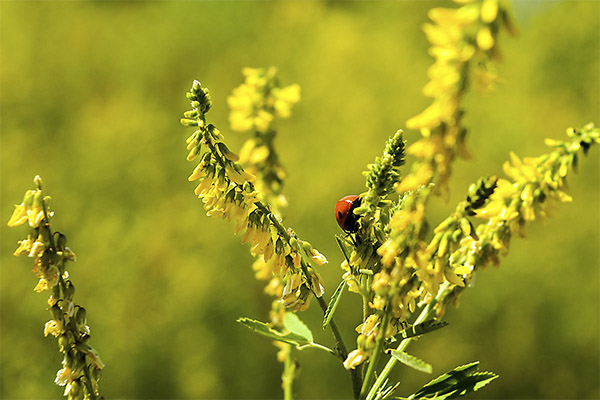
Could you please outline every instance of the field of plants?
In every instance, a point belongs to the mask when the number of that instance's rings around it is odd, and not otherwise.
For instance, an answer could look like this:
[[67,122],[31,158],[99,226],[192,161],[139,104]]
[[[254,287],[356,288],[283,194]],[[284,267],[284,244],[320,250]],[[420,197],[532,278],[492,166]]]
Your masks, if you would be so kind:
[[[366,192],[364,170],[381,154],[388,138],[401,128],[408,147],[422,136],[405,123],[432,103],[422,92],[433,60],[423,28],[433,7],[459,7],[450,1],[249,1],[102,2],[98,1],[0,1],[0,382],[0,399],[57,399],[65,389],[53,383],[62,361],[54,336],[44,337],[44,325],[51,317],[45,295],[33,292],[37,282],[31,258],[12,256],[28,229],[6,225],[36,175],[43,177],[45,194],[52,196],[52,228],[65,234],[78,259],[68,266],[77,301],[86,308],[92,344],[105,364],[99,384],[104,398],[209,398],[213,399],[282,398],[282,364],[277,361],[277,346],[235,321],[242,316],[268,322],[272,298],[264,293],[265,281],[255,280],[250,250],[232,233],[235,223],[208,217],[188,178],[195,166],[187,160],[186,139],[192,131],[179,123],[190,102],[185,96],[195,78],[211,91],[212,108],[206,118],[220,129],[232,151],[238,153],[249,134],[230,130],[228,97],[244,80],[244,67],[276,67],[281,86],[299,84],[301,96],[288,118],[277,121],[275,146],[287,176],[282,191],[289,200],[282,221],[326,256],[330,263],[317,267],[328,300],[342,278],[344,257],[334,237],[343,233],[334,216],[334,205],[342,196]],[[572,202],[560,203],[549,216],[524,227],[524,237],[514,237],[499,266],[482,269],[460,299],[460,306],[448,305],[444,319],[450,325],[413,343],[409,352],[433,365],[433,375],[397,366],[390,378],[401,382],[397,395],[412,394],[433,378],[456,367],[479,359],[481,369],[500,376],[470,398],[599,398],[600,354],[600,161],[594,145],[567,179]],[[432,229],[452,213],[471,183],[488,174],[504,178],[503,165],[514,151],[519,157],[537,156],[550,151],[544,139],[566,140],[566,128],[600,123],[600,2],[578,1],[513,1],[512,9],[519,35],[499,32],[496,66],[499,79],[493,91],[481,91],[473,84],[462,100],[470,159],[456,159],[448,183],[448,195],[430,199],[428,219]],[[352,398],[349,374],[334,357],[315,348],[294,352],[299,365],[293,391],[296,398]],[[361,297],[345,292],[334,316],[350,350],[357,348],[355,327],[362,323]],[[320,328],[323,314],[315,300],[299,317],[311,327],[315,342],[334,347],[332,334]],[[408,175],[416,157],[409,154],[400,174]]]

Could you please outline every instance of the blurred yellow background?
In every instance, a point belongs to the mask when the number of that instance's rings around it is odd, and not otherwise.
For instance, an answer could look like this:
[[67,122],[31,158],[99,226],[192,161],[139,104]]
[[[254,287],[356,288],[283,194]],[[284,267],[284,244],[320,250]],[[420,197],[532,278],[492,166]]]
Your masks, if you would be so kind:
[[[285,189],[290,201],[284,222],[328,257],[331,263],[320,269],[329,296],[340,280],[342,258],[333,237],[340,232],[333,216],[333,204],[344,195],[365,191],[362,171],[382,150],[386,139],[430,103],[421,93],[432,59],[421,27],[431,7],[450,3],[407,1],[319,1],[37,2],[1,1],[0,5],[1,107],[1,299],[0,398],[57,399],[63,392],[53,382],[61,360],[54,337],[43,338],[47,295],[35,293],[31,259],[12,257],[17,241],[26,235],[26,228],[6,229],[6,221],[37,173],[53,199],[54,228],[66,234],[79,260],[69,268],[76,290],[75,300],[87,309],[93,344],[106,364],[100,386],[106,398],[279,398],[281,393],[275,346],[234,321],[241,316],[267,320],[270,301],[262,292],[264,283],[254,280],[248,249],[232,233],[232,224],[206,217],[187,177],[194,166],[186,161],[185,139],[191,132],[178,123],[189,104],[184,95],[196,78],[211,90],[214,106],[207,118],[221,129],[232,149],[239,149],[245,138],[228,130],[226,97],[242,80],[242,67],[277,66],[283,84],[299,83],[303,94],[290,119],[279,123],[278,149],[289,174]],[[465,363],[480,359],[480,368],[498,373],[501,377],[471,398],[599,398],[599,149],[593,148],[569,180],[574,203],[561,205],[555,217],[528,226],[526,239],[515,239],[501,267],[479,272],[475,286],[464,293],[459,309],[449,308],[450,326],[415,343],[409,351],[434,365],[434,376]],[[523,157],[546,153],[543,138],[564,139],[566,127],[600,122],[599,1],[524,1],[513,4],[521,36],[499,38],[504,60],[499,68],[503,83],[489,96],[471,92],[466,100],[468,140],[474,159],[455,163],[450,201],[431,202],[431,224],[439,222],[465,194],[468,185],[482,175],[498,174],[511,149]],[[313,349],[298,354],[302,370],[295,387],[298,398],[350,398],[349,376],[333,357]],[[354,327],[360,323],[360,300],[345,294],[336,317],[350,348],[355,347]],[[397,366],[394,378],[402,381],[398,395],[410,395],[433,377]],[[315,304],[300,316],[311,325],[317,341],[333,346],[331,334],[320,329],[321,311]],[[415,132],[406,132],[409,144],[419,138]]]

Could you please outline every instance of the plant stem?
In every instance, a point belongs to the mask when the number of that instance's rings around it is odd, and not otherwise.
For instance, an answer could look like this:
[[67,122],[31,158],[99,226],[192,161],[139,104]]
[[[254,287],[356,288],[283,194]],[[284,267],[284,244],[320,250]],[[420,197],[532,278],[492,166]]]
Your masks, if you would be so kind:
[[[423,322],[432,314],[435,305],[446,297],[449,292],[448,290],[449,282],[444,282],[440,288],[437,295],[430,303],[425,306],[413,324],[417,324]],[[375,382],[366,396],[366,400],[373,400],[378,391],[387,379],[393,368],[397,363],[397,359],[391,356],[390,358]],[[414,338],[408,338],[403,340],[402,340],[396,350],[399,351],[403,351]]]
[[292,345],[286,343],[286,358],[284,364],[284,370],[282,376],[282,384],[283,388],[284,400],[293,400],[293,382],[295,373],[294,362],[292,356]]
[[[336,341],[336,347],[339,358],[342,362],[347,358],[348,352],[340,332],[335,321],[333,317],[332,317],[328,325],[331,329],[333,334]],[[357,369],[350,369],[349,371],[351,375],[352,384],[354,396],[355,400],[359,398],[361,384],[361,380]],[[327,309],[327,305],[322,297],[317,297],[318,302],[324,313],[325,313]]]

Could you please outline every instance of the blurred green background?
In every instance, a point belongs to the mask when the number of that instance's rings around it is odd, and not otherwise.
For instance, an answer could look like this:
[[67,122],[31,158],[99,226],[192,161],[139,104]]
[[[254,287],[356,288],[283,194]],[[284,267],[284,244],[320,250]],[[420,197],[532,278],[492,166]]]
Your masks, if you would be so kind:
[[[143,2],[1,1],[0,6],[1,105],[1,305],[0,398],[57,399],[63,392],[53,382],[61,360],[54,338],[43,338],[47,295],[35,293],[31,259],[11,256],[26,228],[6,229],[6,221],[37,173],[42,176],[55,211],[54,228],[66,234],[79,260],[69,266],[78,302],[87,308],[93,344],[106,364],[101,385],[105,398],[279,398],[281,393],[275,346],[235,322],[240,315],[267,320],[270,299],[261,292],[265,283],[254,280],[249,252],[232,233],[232,224],[206,217],[187,177],[194,165],[186,162],[185,138],[191,133],[178,123],[189,104],[184,95],[196,78],[212,92],[214,106],[207,118],[221,128],[232,148],[237,150],[246,138],[228,131],[226,96],[240,83],[242,66],[277,66],[283,84],[300,83],[303,95],[290,120],[280,122],[277,144],[289,174],[285,190],[290,200],[285,223],[327,255],[331,263],[320,269],[329,295],[339,282],[341,257],[333,236],[340,232],[332,213],[337,198],[364,190],[363,169],[382,151],[385,140],[431,102],[420,94],[432,61],[422,29],[429,8],[448,3],[407,1],[344,2],[258,1]],[[433,364],[435,375],[474,360],[501,377],[471,398],[599,398],[599,149],[593,148],[569,180],[573,203],[561,205],[555,217],[529,225],[526,239],[515,239],[500,268],[490,268],[478,274],[476,285],[463,294],[460,308],[448,310],[449,327],[415,343],[410,352]],[[600,121],[599,1],[524,1],[513,4],[521,32],[518,38],[501,35],[503,81],[494,95],[469,94],[466,100],[469,143],[474,159],[455,163],[450,202],[432,201],[431,223],[438,223],[464,195],[468,185],[482,175],[498,174],[511,149],[524,156],[546,153],[543,138],[565,138],[565,128]],[[296,385],[297,398],[350,398],[350,378],[333,357],[308,349],[298,355],[302,371]],[[359,300],[345,295],[337,318],[350,348],[355,346],[353,328],[360,323]],[[398,394],[408,395],[432,378],[399,366],[394,377],[402,381]],[[301,317],[311,325],[318,341],[333,346],[331,334],[320,329],[321,312],[315,304]],[[415,132],[406,132],[410,143],[419,138]]]

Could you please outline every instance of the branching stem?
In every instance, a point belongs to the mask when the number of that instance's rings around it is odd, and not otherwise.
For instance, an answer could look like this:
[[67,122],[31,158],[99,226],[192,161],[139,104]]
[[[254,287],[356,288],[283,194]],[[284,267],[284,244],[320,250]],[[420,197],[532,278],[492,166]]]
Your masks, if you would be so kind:
[[[444,282],[440,288],[437,295],[430,303],[425,306],[418,317],[414,322],[415,325],[425,321],[430,317],[434,310],[436,304],[447,296],[449,292],[448,290],[449,284],[448,282]],[[387,363],[366,396],[366,400],[373,400],[379,390],[387,379],[393,368],[397,364],[397,359],[391,356]],[[412,340],[412,338],[408,338],[403,340],[402,340],[396,350],[399,351],[404,351]]]
[[[339,357],[342,362],[347,358],[348,352],[340,332],[335,321],[333,317],[332,317],[328,325],[331,329],[333,334],[336,341],[336,346],[337,352]],[[349,370],[351,377],[354,396],[355,400],[359,398],[361,383],[360,375],[356,369]],[[317,297],[318,302],[324,313],[325,313],[327,309],[327,305],[322,297]]]

